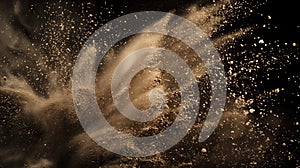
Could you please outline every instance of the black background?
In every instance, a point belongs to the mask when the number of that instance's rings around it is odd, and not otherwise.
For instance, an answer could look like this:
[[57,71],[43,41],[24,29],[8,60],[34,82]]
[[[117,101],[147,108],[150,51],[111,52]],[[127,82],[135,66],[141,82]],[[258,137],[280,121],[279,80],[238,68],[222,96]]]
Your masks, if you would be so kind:
[[[263,84],[253,88],[253,83],[246,80],[236,81],[236,86],[229,86],[233,89],[241,89],[241,82],[249,86],[249,97],[254,97],[264,92],[279,88],[285,89],[276,96],[266,100],[264,108],[268,110],[272,109],[276,113],[280,115],[284,124],[279,131],[277,141],[274,146],[277,151],[271,151],[266,160],[270,160],[274,156],[283,159],[276,163],[267,162],[272,166],[293,167],[299,166],[299,154],[296,152],[300,150],[299,125],[295,126],[295,122],[300,122],[299,117],[300,109],[299,100],[300,88],[299,72],[300,67],[299,56],[300,34],[300,11],[297,1],[290,0],[286,1],[270,0],[265,2],[256,10],[254,14],[246,18],[238,19],[234,17],[230,18],[234,21],[232,26],[226,26],[212,37],[217,37],[226,32],[229,32],[237,28],[254,25],[256,28],[253,32],[253,34],[246,37],[240,42],[245,44],[249,43],[253,43],[253,37],[259,36],[265,40],[263,41],[273,43],[265,49],[265,53],[271,51],[280,57],[280,55],[289,55],[293,58],[290,64],[285,64],[280,68],[273,67],[273,70],[269,72],[269,79],[266,78],[266,73],[263,69],[255,72],[256,77],[255,82]],[[91,1],[95,6],[88,12],[95,13],[104,12],[96,22],[100,24],[105,24],[106,22],[125,14],[133,12],[149,10],[166,11],[175,11],[176,14],[181,15],[185,13],[185,9],[192,4],[196,4],[203,6],[213,3],[208,0],[203,1],[179,0],[158,1],[158,0],[147,1],[141,0],[113,0],[109,1]],[[23,1],[21,2],[25,7],[29,7],[32,3],[36,5],[36,10],[28,13],[30,18],[28,22],[32,23],[37,30],[46,21],[36,15],[47,16],[48,14],[37,9],[44,7],[46,2],[36,1]],[[14,27],[25,33],[31,40],[39,43],[43,43],[39,34],[34,31],[26,29],[17,21],[13,21]],[[15,1],[9,1],[0,3],[9,14],[13,8]],[[255,52],[259,49],[248,46],[242,49],[237,47],[227,52],[239,52],[243,50],[251,51]],[[31,83],[36,88],[37,92],[47,97],[46,91],[38,87],[43,84]],[[263,108],[261,104],[262,99],[256,99],[254,103],[254,108],[258,111]],[[74,55],[70,56],[75,58],[82,45],[74,43]],[[290,138],[298,139],[297,142],[288,144],[286,147],[282,147],[281,143],[289,141]],[[252,117],[259,123],[264,122],[264,119],[260,118],[259,114],[254,113]],[[294,157],[290,160],[285,159],[285,153],[292,150]],[[88,2],[83,0],[77,1],[72,1],[79,6]],[[109,13],[102,7],[111,7],[114,13]],[[249,6],[261,3],[258,1],[250,1]],[[237,61],[244,61],[244,57],[234,58]],[[73,11],[81,11],[81,7],[74,7]],[[90,28],[91,33],[97,29],[97,27]],[[297,47],[291,47],[291,43],[296,43]],[[265,23],[270,29],[262,28]],[[80,40],[84,42],[87,37],[85,36]],[[229,67],[225,60],[225,69]],[[68,164],[63,161],[60,166]],[[245,78],[252,74],[244,74]],[[31,75],[27,79],[31,82]],[[267,19],[269,15],[273,19]],[[97,166],[98,162],[91,166]],[[244,162],[236,160],[237,163]],[[225,166],[232,165],[224,163]],[[280,47],[275,46],[280,43]],[[240,46],[237,42],[236,46]]]

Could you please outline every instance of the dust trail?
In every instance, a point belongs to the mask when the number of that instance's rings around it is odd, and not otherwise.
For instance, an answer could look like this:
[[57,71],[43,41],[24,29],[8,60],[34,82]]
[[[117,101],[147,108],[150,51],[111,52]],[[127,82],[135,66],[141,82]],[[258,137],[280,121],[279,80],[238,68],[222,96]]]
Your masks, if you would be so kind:
[[[219,49],[227,69],[229,94],[228,101],[220,126],[212,136],[213,138],[204,143],[197,143],[197,138],[209,101],[209,92],[208,79],[205,69],[200,60],[195,59],[194,53],[186,46],[175,39],[153,34],[147,34],[137,35],[123,41],[109,52],[103,61],[97,77],[97,88],[98,102],[111,124],[127,133],[141,135],[150,135],[159,131],[172,122],[172,118],[176,117],[176,110],[164,117],[169,118],[165,121],[158,120],[149,125],[130,122],[118,114],[110,97],[110,79],[114,69],[128,53],[147,46],[159,47],[163,46],[174,51],[190,64],[205,92],[199,120],[189,135],[179,144],[170,150],[157,156],[137,159],[120,157],[106,151],[98,146],[84,133],[75,114],[70,91],[71,86],[69,81],[76,55],[86,39],[101,25],[95,20],[102,15],[94,11],[95,7],[91,3],[71,2],[42,2],[41,6],[29,5],[30,8],[41,11],[34,11],[44,23],[39,29],[22,13],[25,7],[21,1],[14,1],[11,6],[7,6],[4,2],[0,2],[0,35],[1,72],[2,78],[0,84],[0,136],[0,167],[58,167],[62,166],[73,167],[113,167],[149,164],[153,166],[193,166],[197,167],[210,165],[217,166],[237,166],[254,165],[276,162],[268,152],[274,151],[272,141],[276,136],[275,128],[282,123],[281,118],[272,116],[268,118],[274,126],[268,134],[254,119],[254,99],[269,100],[278,94],[278,90],[267,90],[265,94],[250,96],[246,94],[252,86],[239,82],[247,78],[242,74],[246,74],[252,79],[253,75],[262,68],[271,71],[277,67],[286,65],[294,59],[290,57],[276,57],[276,54],[281,54],[287,51],[275,51],[274,56],[276,61],[271,61],[267,54],[270,49],[266,47],[262,39],[255,39],[258,51],[249,50],[250,56],[244,51],[232,51],[231,49],[242,44],[242,39],[254,32],[254,25],[232,28],[236,20],[251,17],[259,7],[265,3],[257,3],[253,5],[244,1],[219,1],[202,6],[191,5],[182,16],[196,24],[211,37],[215,45]],[[148,106],[147,91],[155,87],[162,87],[167,90],[175,108],[177,108],[176,97],[178,90],[172,83],[173,78],[155,68],[140,73],[137,77],[132,80],[132,89],[135,105],[142,109]],[[11,14],[30,34],[39,33],[42,37],[41,41],[36,40],[39,36],[33,38],[17,28],[10,20]],[[110,6],[104,6],[102,11],[113,12]],[[246,58],[244,62],[240,61],[242,56]],[[261,48],[265,48],[266,52],[262,52]],[[73,11],[77,7],[80,11]],[[266,63],[264,67],[259,63]],[[163,125],[157,127],[156,123]],[[279,44],[269,44],[275,46]]]

